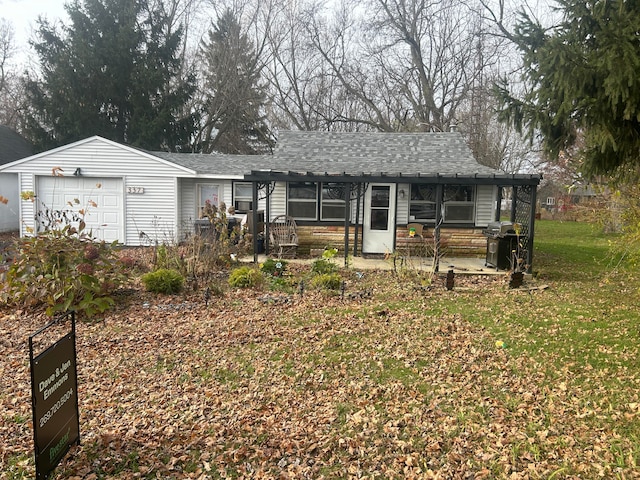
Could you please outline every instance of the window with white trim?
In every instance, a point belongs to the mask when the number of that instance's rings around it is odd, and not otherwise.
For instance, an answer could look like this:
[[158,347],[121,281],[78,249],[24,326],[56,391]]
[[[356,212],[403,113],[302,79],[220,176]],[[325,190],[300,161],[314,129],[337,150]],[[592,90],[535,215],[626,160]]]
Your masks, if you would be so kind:
[[[474,221],[475,203],[475,187],[470,185],[445,185],[443,188],[443,221],[451,223],[468,223]],[[437,190],[437,185],[431,184],[411,184],[410,192],[409,211],[409,217],[410,221],[423,222],[434,222],[436,218]]]
[[318,184],[314,182],[288,182],[287,211],[288,215],[300,220],[317,220],[318,190]]
[[236,213],[247,213],[252,210],[253,202],[253,192],[251,183],[241,182],[235,182],[233,185],[233,202],[234,208]]
[[210,204],[218,207],[220,202],[220,198],[219,194],[220,190],[220,185],[214,184],[199,184],[197,190],[198,194],[197,201],[198,202],[197,209],[198,218],[202,217],[204,209],[207,204]]
[[443,221],[451,223],[464,223],[473,222],[474,218],[475,204],[475,187],[467,185],[445,185],[443,193],[444,197],[443,200],[444,210]]
[[345,184],[335,183],[322,183],[321,200],[321,220],[326,221],[335,221],[344,220],[345,216]]
[[411,221],[435,221],[436,215],[436,185],[426,184],[411,184],[410,195],[409,213]]

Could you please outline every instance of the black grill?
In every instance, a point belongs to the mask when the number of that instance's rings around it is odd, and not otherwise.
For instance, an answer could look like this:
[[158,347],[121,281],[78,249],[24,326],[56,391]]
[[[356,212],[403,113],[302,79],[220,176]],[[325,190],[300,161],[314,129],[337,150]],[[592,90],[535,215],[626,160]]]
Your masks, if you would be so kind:
[[511,268],[514,254],[513,252],[517,250],[518,244],[518,236],[515,230],[515,224],[511,222],[502,221],[489,223],[487,228],[482,231],[487,238],[486,266],[490,266],[496,268],[496,270],[506,270]]

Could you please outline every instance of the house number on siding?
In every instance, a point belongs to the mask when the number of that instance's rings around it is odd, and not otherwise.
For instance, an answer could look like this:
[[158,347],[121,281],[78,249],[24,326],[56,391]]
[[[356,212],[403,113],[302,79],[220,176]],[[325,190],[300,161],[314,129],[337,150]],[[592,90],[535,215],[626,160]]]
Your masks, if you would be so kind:
[[144,187],[140,187],[128,186],[127,189],[127,193],[132,194],[143,194],[144,192]]

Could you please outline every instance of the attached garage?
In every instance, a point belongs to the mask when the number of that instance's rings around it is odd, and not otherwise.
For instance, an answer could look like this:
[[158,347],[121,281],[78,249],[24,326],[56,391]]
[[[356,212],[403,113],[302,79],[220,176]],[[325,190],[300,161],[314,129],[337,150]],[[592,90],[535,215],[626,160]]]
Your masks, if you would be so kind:
[[[125,245],[134,246],[176,241],[182,237],[182,224],[193,225],[193,220],[180,218],[181,207],[179,199],[190,197],[179,193],[179,179],[192,179],[198,175],[194,170],[160,158],[154,154],[98,137],[93,137],[22,159],[0,167],[0,171],[17,174],[19,190],[23,198],[19,201],[20,231],[21,236],[32,236],[48,226],[53,226],[50,218],[64,215],[63,224],[70,219],[78,223],[78,214],[83,215],[83,219],[94,238],[108,242],[117,241]],[[194,206],[192,217],[196,214]]]
[[68,177],[58,176],[38,176],[36,180],[37,186],[36,196],[37,200],[37,217],[42,224],[49,216],[49,212],[62,211],[79,214],[85,221],[87,231],[91,231],[94,238],[108,242],[119,241],[124,243],[124,209],[123,182],[122,178],[102,178],[75,176]]

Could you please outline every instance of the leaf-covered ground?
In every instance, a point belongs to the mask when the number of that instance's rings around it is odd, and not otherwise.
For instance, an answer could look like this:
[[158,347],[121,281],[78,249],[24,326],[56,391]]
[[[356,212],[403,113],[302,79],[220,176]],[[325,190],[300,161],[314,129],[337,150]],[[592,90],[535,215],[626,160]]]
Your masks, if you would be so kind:
[[[640,420],[637,300],[614,301],[622,287],[613,280],[589,282],[581,302],[564,282],[550,282],[545,289],[510,291],[504,277],[456,277],[456,289],[447,292],[441,278],[429,289],[391,272],[365,272],[363,277],[346,270],[347,290],[344,296],[309,290],[305,294],[231,289],[205,304],[201,296],[156,296],[135,290],[122,297],[118,309],[94,322],[78,322],[77,339],[82,446],[73,450],[55,471],[58,479],[147,478],[338,478],[543,479],[640,478]],[[43,324],[45,318],[27,312],[5,311],[0,318],[0,478],[31,478],[34,474],[27,336]],[[633,288],[619,298],[633,298]],[[542,285],[532,279],[526,287]]]

